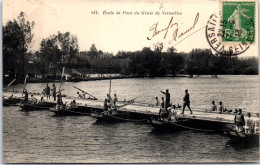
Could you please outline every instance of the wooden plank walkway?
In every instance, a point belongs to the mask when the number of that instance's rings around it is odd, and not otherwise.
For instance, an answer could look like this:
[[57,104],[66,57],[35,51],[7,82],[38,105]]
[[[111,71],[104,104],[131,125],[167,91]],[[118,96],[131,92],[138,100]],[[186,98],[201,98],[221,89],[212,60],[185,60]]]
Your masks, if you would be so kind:
[[[189,114],[189,110],[186,109],[185,114],[183,115],[179,113],[181,113],[181,109],[177,109],[177,113],[178,117],[183,118],[195,119],[209,121],[213,121],[225,123],[234,123],[234,119],[235,115],[234,113],[224,113],[220,114],[215,112],[207,112],[204,110],[193,110],[193,114]],[[158,115],[160,108],[161,107],[154,107],[147,105],[149,104],[132,103],[134,104],[124,105],[124,103],[119,101],[118,106],[122,106],[124,107],[118,109],[119,111],[132,112],[150,115]],[[79,106],[83,106],[97,108],[103,108],[103,101],[99,100],[95,100],[87,99],[83,100],[75,97],[63,97],[63,102],[68,104],[73,100],[75,100]],[[22,94],[20,93],[6,92],[2,92],[3,97],[8,97],[12,95],[12,93],[14,97],[21,98]],[[41,97],[41,95],[33,94],[38,101]],[[55,103],[53,99],[50,100],[44,99],[46,102],[50,102]],[[257,117],[256,116],[253,112],[251,117],[253,120]],[[29,100],[31,95],[32,94],[29,94]]]

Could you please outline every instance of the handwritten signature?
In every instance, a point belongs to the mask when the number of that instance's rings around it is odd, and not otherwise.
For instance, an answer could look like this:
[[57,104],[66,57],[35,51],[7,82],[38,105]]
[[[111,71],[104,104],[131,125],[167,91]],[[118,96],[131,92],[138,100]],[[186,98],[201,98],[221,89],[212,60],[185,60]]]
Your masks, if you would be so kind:
[[164,38],[165,40],[170,29],[173,29],[172,36],[171,40],[169,40],[169,44],[173,43],[172,42],[177,40],[177,38],[180,38],[193,29],[196,25],[198,21],[199,17],[199,13],[197,13],[192,26],[185,31],[180,33],[177,31],[179,31],[178,24],[177,22],[173,23],[172,24],[173,20],[173,18],[172,16],[167,27],[163,28],[164,29],[157,30],[157,25],[158,27],[159,22],[158,22],[154,24],[150,27],[149,31],[153,31],[153,33],[151,37],[147,37],[148,40],[150,40],[154,37],[162,32],[166,32],[164,34]]

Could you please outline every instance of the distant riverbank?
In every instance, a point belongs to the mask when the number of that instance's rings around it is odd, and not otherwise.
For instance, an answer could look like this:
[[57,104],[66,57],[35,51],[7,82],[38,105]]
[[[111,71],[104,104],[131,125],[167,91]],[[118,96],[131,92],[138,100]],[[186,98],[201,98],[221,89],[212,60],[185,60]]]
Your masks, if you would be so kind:
[[[62,81],[65,82],[72,82],[91,81],[106,80],[113,79],[121,79],[140,78],[146,78],[150,76],[146,75],[148,76],[129,75],[112,74],[110,77],[110,74],[91,74],[89,77],[85,78],[70,78],[66,79],[65,76]],[[28,77],[26,82],[29,83],[46,83],[59,82],[61,81],[60,78],[53,79],[49,78],[45,79],[37,77]],[[209,77],[216,78],[219,76],[217,75],[194,75],[180,74],[170,75],[171,74],[163,76],[164,77],[173,77],[171,78],[178,77],[190,78],[201,77]],[[14,80],[5,81],[7,80],[3,81],[5,82],[4,85],[10,84],[9,83]],[[15,80],[13,84],[18,84]],[[157,78],[155,77],[149,77],[152,78]]]
[[[73,82],[90,81],[106,80],[113,79],[122,79],[137,78],[141,78],[148,77],[150,76],[146,76],[128,75],[123,75],[115,74],[110,76],[109,74],[97,75],[96,73],[96,75],[85,78],[82,78],[66,79],[65,78],[61,81],[69,82]],[[33,77],[28,77],[27,79],[27,83],[39,83],[56,82],[60,82],[60,79],[45,79]],[[163,77],[191,77],[188,75],[182,74],[178,74],[178,75],[171,76],[173,75],[167,75]]]

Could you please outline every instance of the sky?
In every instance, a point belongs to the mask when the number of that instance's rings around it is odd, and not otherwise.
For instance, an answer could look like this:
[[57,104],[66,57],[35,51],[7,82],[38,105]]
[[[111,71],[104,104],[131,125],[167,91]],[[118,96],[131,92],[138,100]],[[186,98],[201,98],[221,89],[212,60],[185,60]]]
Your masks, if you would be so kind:
[[[154,1],[143,0],[139,1],[135,0],[107,0],[109,1],[99,0],[98,1],[90,0],[4,0],[2,6],[3,26],[9,20],[16,19],[21,11],[25,12],[28,20],[35,22],[33,43],[31,45],[30,50],[39,50],[41,40],[51,35],[55,34],[59,31],[63,33],[68,32],[77,36],[80,51],[89,50],[93,42],[97,49],[115,54],[119,51],[131,51],[142,50],[143,47],[149,47],[153,49],[155,43],[163,42],[164,46],[163,52],[169,47],[174,46],[178,52],[189,52],[193,49],[198,48],[210,48],[209,44],[206,37],[205,28],[211,14],[219,13],[221,8],[218,0],[198,0],[195,2],[191,0],[177,0],[173,1],[163,0],[152,0]],[[152,37],[154,32],[152,28],[157,22],[157,31],[161,30],[167,27],[172,17],[172,23],[178,23],[178,34],[186,31],[194,25],[196,14],[200,14],[194,27],[181,37],[171,43],[172,37],[175,27],[169,29],[165,39],[164,38],[165,31],[158,34]],[[257,41],[244,53],[238,56],[244,57],[249,56],[258,56],[258,36]],[[161,12],[167,12],[176,13],[173,15],[165,15]],[[99,14],[92,14],[95,10]],[[115,14],[107,14],[112,11]],[[157,12],[161,13],[158,15],[154,14]],[[116,14],[118,10],[121,14]],[[152,40],[147,40],[148,36]],[[135,14],[139,11],[139,15]],[[153,12],[152,16],[149,12]]]

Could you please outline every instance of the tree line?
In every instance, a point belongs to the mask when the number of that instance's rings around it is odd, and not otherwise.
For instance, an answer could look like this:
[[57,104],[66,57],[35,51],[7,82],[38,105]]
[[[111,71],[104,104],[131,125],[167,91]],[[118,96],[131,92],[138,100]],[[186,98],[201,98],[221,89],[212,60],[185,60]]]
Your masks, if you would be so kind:
[[238,58],[238,56],[232,56],[232,52],[226,52],[222,54],[213,54],[210,49],[194,49],[188,53],[181,52],[177,53],[175,47],[168,48],[167,52],[161,52],[163,46],[162,43],[157,43],[154,47],[154,50],[152,50],[148,47],[144,47],[142,51],[128,52],[118,52],[115,58],[129,58],[130,62],[122,69],[122,74],[135,74],[139,76],[147,76],[152,77],[169,75],[173,76],[177,74],[187,74],[191,76],[196,75],[211,75],[230,74],[235,75],[239,74],[254,75],[258,74],[258,59],[254,57],[248,58]]
[[[164,45],[161,43],[154,44],[154,48],[145,47],[140,51],[119,51],[116,55],[111,58],[107,58],[94,60],[79,56],[79,47],[77,37],[69,32],[62,33],[58,31],[57,33],[41,40],[40,49],[34,53],[29,51],[34,35],[32,31],[34,27],[34,21],[28,21],[24,12],[21,12],[16,19],[8,21],[3,27],[3,77],[4,83],[9,82],[15,78],[18,83],[22,83],[26,74],[31,73],[35,73],[39,74],[44,78],[49,78],[46,76],[51,75],[55,77],[56,74],[61,72],[63,66],[73,69],[86,70],[93,69],[98,72],[104,72],[109,73],[111,69],[122,74],[128,75],[147,76],[151,77],[181,74],[196,75],[201,75],[205,74],[209,75],[230,74],[258,74],[258,59],[254,57],[248,58],[238,58],[238,56],[232,56],[232,53],[228,52],[221,54],[213,54],[210,49],[193,49],[190,53],[179,52],[173,47],[168,48],[166,52],[162,52]],[[97,49],[93,43],[88,52],[89,58],[96,58],[98,55],[103,53],[103,51]]]

